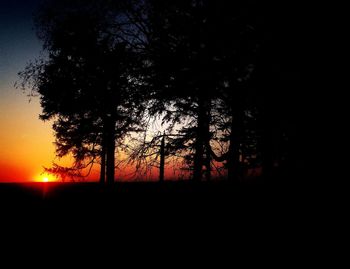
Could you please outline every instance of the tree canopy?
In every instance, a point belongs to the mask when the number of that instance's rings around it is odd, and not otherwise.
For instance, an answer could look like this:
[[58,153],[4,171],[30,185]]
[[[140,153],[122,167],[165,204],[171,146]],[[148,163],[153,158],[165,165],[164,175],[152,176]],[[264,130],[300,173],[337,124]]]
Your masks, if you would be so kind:
[[[73,154],[76,161],[75,167],[79,170],[88,164],[101,163],[100,181],[114,182],[116,160],[115,151],[125,143],[137,143],[132,146],[127,145],[130,159],[144,165],[159,163],[164,174],[164,155],[183,160],[183,167],[194,180],[210,180],[213,174],[238,182],[243,180],[249,169],[263,168],[264,172],[282,166],[288,155],[288,142],[294,131],[287,130],[288,120],[281,116],[285,124],[274,123],[269,110],[273,102],[268,98],[278,81],[284,81],[273,69],[285,60],[271,57],[271,50],[277,41],[278,31],[270,22],[279,18],[269,10],[269,6],[255,1],[174,1],[133,0],[129,1],[90,0],[86,1],[47,1],[36,16],[38,35],[44,42],[45,57],[30,64],[21,74],[24,86],[40,96],[42,109],[41,120],[53,119],[58,157]],[[146,131],[151,118],[160,118],[167,130],[159,130],[152,138],[145,132],[142,139],[125,138],[132,133]],[[142,162],[152,157],[154,161]]]

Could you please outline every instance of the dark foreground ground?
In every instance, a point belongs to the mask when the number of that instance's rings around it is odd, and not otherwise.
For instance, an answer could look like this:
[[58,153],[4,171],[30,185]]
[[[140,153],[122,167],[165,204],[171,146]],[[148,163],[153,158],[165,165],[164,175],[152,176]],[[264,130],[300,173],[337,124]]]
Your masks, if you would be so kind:
[[[325,239],[342,238],[335,234],[339,229],[338,223],[344,223],[341,219],[347,217],[347,210],[340,209],[339,204],[332,201],[336,196],[326,189],[308,188],[300,185],[235,185],[228,182],[215,182],[195,184],[190,182],[140,183],[118,183],[110,187],[103,187],[95,183],[42,183],[20,184],[0,184],[0,223],[1,241],[7,236],[6,247],[12,245],[15,252],[19,249],[40,251],[34,244],[39,244],[41,251],[49,251],[54,246],[64,253],[75,253],[82,250],[95,252],[97,250],[108,249],[115,252],[111,257],[118,254],[115,249],[119,247],[129,253],[149,251],[155,255],[160,251],[175,253],[177,258],[186,256],[186,254],[202,248],[210,253],[217,250],[220,254],[230,251],[225,254],[230,259],[235,253],[233,246],[248,254],[256,247],[258,252],[265,251],[274,257],[287,254],[291,256],[286,261],[295,260],[295,251],[309,257],[309,251],[318,245],[323,249]],[[286,247],[294,249],[286,252]],[[200,259],[206,258],[201,254]]]
[[187,181],[182,182],[146,183],[116,183],[112,186],[102,186],[97,183],[39,183],[17,184],[0,184],[0,213],[1,223],[15,223],[23,228],[30,226],[46,228],[50,227],[79,229],[76,227],[91,229],[95,227],[104,231],[112,229],[128,229],[133,226],[135,230],[147,227],[151,229],[173,227],[198,230],[202,227],[210,227],[218,232],[226,226],[241,224],[255,225],[260,226],[256,223],[264,223],[264,219],[273,217],[279,221],[293,221],[293,215],[301,213],[305,215],[313,214],[301,200],[305,200],[301,191],[297,193],[286,187],[273,188],[260,185],[235,185],[225,181],[194,183]]
[[320,203],[321,196],[316,189],[311,189],[301,185],[262,185],[237,185],[224,181],[219,181],[195,183],[187,181],[182,182],[146,183],[116,183],[112,186],[102,186],[97,183],[38,183],[16,184],[0,184],[0,211],[21,214],[37,213],[48,216],[75,217],[80,215],[89,216],[104,214],[110,216],[142,216],[146,217],[175,216],[192,218],[196,215],[203,216],[215,215],[229,217],[240,212],[249,213],[259,212],[265,214],[272,212],[283,213],[294,210],[306,213],[311,207],[315,209]]
[[170,181],[161,183],[157,182],[150,182],[116,183],[111,186],[103,186],[98,183],[84,182],[86,183],[63,183],[59,182],[39,183],[6,183],[0,184],[0,199],[2,207],[20,206],[29,207],[68,207],[80,206],[84,207],[93,205],[98,206],[115,207],[113,206],[158,207],[169,206],[174,207],[188,205],[207,205],[212,204],[216,206],[223,206],[227,205],[234,206],[238,203],[249,204],[259,201],[269,203],[271,199],[283,199],[284,201],[297,199],[303,192],[302,185],[298,190],[292,185],[288,186],[255,185],[236,185],[226,181],[222,181],[202,182],[198,183],[187,181]]

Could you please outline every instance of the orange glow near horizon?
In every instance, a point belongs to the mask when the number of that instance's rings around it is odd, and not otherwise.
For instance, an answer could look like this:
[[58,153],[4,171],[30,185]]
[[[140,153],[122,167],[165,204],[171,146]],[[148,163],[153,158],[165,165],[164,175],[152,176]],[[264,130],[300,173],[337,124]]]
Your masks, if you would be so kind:
[[34,100],[29,104],[27,97],[20,92],[11,92],[11,98],[0,100],[0,182],[21,182],[32,181],[36,174],[44,172],[42,166],[50,166],[55,157],[54,154],[54,147],[53,143],[54,139],[50,122],[42,122],[37,118],[41,111],[39,100]]
[[[14,88],[14,82],[18,79],[16,72],[24,68],[24,62],[22,66],[18,66],[6,76],[2,77],[0,71],[0,182],[15,182],[19,183],[28,182],[45,182],[44,178],[47,177],[47,182],[61,182],[61,180],[52,175],[43,175],[43,167],[50,168],[54,162],[62,166],[68,167],[74,162],[70,157],[59,159],[55,157],[55,148],[54,143],[55,139],[51,121],[44,122],[39,119],[39,116],[42,111],[39,98],[32,98],[30,103],[26,94]],[[124,165],[115,170],[115,181],[136,181],[141,179],[149,181],[154,181],[158,179],[159,172],[156,168],[152,169],[152,175],[135,175],[135,165]],[[98,181],[100,166],[96,164],[88,177],[81,180],[85,181]],[[165,170],[166,179],[170,179],[178,177],[173,172],[169,164]],[[125,157],[121,151],[117,155],[118,160]],[[71,181],[67,177],[65,181]],[[83,174],[88,174],[85,170]]]
[[[55,147],[53,143],[55,139],[52,128],[52,122],[44,122],[39,120],[38,116],[41,112],[39,100],[35,98],[29,103],[27,98],[28,97],[12,88],[8,98],[0,99],[0,182],[61,182],[61,180],[52,175],[43,174],[43,167],[51,167],[53,162],[63,166],[70,166],[74,161],[69,157],[60,160],[55,157]],[[138,180],[137,178],[153,181],[158,179],[159,173],[157,168],[152,169],[152,175],[148,176],[139,176],[134,174],[135,168],[129,164],[116,169],[115,177],[116,181],[131,181]],[[98,181],[100,166],[96,164],[88,177],[82,179],[85,181]],[[169,165],[165,170],[165,176],[169,179],[176,177]],[[125,156],[119,153],[117,158],[124,158]],[[67,177],[66,181],[71,181]]]
[[[29,103],[27,97],[23,94],[14,90],[7,99],[0,99],[0,182],[43,182],[43,167],[51,167],[53,162],[55,162],[61,165],[68,166],[71,162],[71,158],[65,158],[60,160],[55,157],[55,147],[53,143],[55,140],[52,128],[52,122],[44,122],[39,120],[38,116],[41,112],[39,100],[35,98]],[[47,175],[49,182],[54,181],[59,181],[53,176]]]
[[[43,175],[44,167],[50,168],[54,162],[62,166],[69,167],[72,163],[72,159],[66,158],[60,160],[55,157],[55,147],[53,143],[55,140],[52,128],[52,122],[44,122],[39,119],[39,115],[42,111],[40,104],[40,98],[31,98],[30,103],[27,94],[30,92],[23,92],[19,89],[14,88],[15,82],[21,82],[17,74],[19,71],[23,71],[27,63],[40,56],[42,45],[41,41],[37,39],[31,19],[31,14],[34,10],[31,2],[38,2],[36,1],[27,1],[31,7],[25,10],[20,8],[20,6],[14,5],[7,22],[3,24],[3,16],[0,16],[0,37],[1,41],[0,50],[0,166],[0,182],[12,183],[56,181],[60,182],[60,180],[51,175]],[[127,181],[136,180],[133,175],[134,167],[126,166],[116,170],[116,181]],[[83,180],[85,181],[98,181],[100,166],[96,164],[90,175]],[[155,168],[150,179],[157,179],[159,173]],[[172,175],[171,170],[166,168],[166,174]],[[23,16],[22,11],[28,12],[26,16]],[[8,27],[12,23],[17,27]]]
[[33,180],[36,182],[45,182],[43,183],[50,182],[54,182],[58,180],[53,176],[45,173],[41,175],[35,179]]

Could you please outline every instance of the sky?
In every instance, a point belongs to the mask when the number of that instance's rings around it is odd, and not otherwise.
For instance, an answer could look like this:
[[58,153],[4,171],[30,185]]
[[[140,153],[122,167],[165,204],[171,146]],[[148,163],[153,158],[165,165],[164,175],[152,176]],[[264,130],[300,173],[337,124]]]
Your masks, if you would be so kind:
[[[14,86],[16,82],[21,82],[17,72],[22,71],[28,63],[39,57],[42,50],[42,44],[36,35],[33,20],[33,14],[42,0],[0,0],[0,7],[0,182],[14,182],[43,181],[46,176],[52,181],[53,177],[43,174],[43,167],[51,167],[53,162],[67,167],[73,162],[69,157],[61,161],[55,157],[54,134],[52,127],[52,122],[43,122],[38,118],[41,112],[40,101],[38,97],[29,99],[26,93]],[[130,178],[130,166],[116,170],[116,178],[123,179]],[[166,177],[171,178],[175,176],[173,169],[169,167],[165,171]],[[94,169],[92,174],[87,180],[98,180],[98,169]],[[159,173],[157,169],[151,179]]]
[[19,80],[17,73],[23,69],[29,61],[37,58],[40,54],[41,48],[41,44],[36,36],[32,19],[32,15],[40,0],[2,0],[0,3],[0,182],[6,182],[39,180],[42,176],[43,166],[50,166],[55,157],[54,152],[54,137],[50,122],[42,122],[38,117],[41,110],[38,98],[33,98],[30,103],[26,93],[14,87],[15,82]]
[[[38,97],[33,99],[29,102],[28,94],[14,87],[15,82],[20,80],[17,73],[24,69],[26,64],[40,56],[42,45],[35,32],[33,20],[33,15],[41,0],[1,0],[0,5],[0,182],[14,182],[43,181],[44,177],[49,177],[50,181],[55,179],[47,175],[43,174],[43,167],[51,167],[53,162],[67,166],[73,161],[68,158],[60,160],[55,157],[55,148],[53,143],[55,140],[52,128],[52,122],[44,122],[38,119],[41,112],[40,101]],[[117,177],[123,177],[127,178],[130,173],[129,169],[121,169],[115,173]],[[93,180],[98,178],[98,169],[95,169],[91,175],[87,180]],[[165,173],[172,174],[170,170]]]

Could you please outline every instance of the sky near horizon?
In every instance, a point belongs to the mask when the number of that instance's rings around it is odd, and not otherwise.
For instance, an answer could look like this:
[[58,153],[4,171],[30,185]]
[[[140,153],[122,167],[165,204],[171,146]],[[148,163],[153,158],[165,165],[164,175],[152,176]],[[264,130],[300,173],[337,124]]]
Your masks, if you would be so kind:
[[[26,93],[15,87],[15,83],[20,81],[17,73],[25,69],[26,64],[40,56],[42,45],[35,32],[33,20],[33,14],[42,0],[2,0],[0,3],[0,182],[14,182],[43,181],[47,175],[42,175],[43,167],[51,167],[53,162],[63,165],[68,165],[73,162],[69,157],[62,160],[55,158],[54,134],[52,128],[52,122],[44,122],[39,119],[39,115],[41,112],[40,101],[38,97],[33,97],[30,102]],[[115,172],[118,178],[129,178],[130,170],[125,168]],[[94,169],[88,180],[94,180],[99,178],[98,169]],[[171,175],[170,170],[165,173]]]
[[40,54],[41,48],[41,44],[36,36],[33,23],[32,16],[40,0],[5,0],[0,2],[0,182],[5,182],[39,180],[44,166],[50,166],[55,157],[53,144],[54,138],[50,122],[41,122],[38,117],[41,110],[38,98],[33,98],[30,103],[26,93],[14,87],[15,82],[19,80],[17,73],[23,69],[29,61],[37,58]]
[[[15,83],[21,81],[17,73],[23,70],[28,63],[39,57],[42,50],[42,45],[35,32],[33,20],[33,15],[41,0],[1,0],[0,5],[0,182],[16,182],[43,181],[47,175],[43,174],[43,167],[51,167],[53,162],[67,167],[73,161],[68,157],[60,160],[55,157],[54,134],[52,127],[52,122],[44,122],[39,119],[41,110],[39,97],[28,98],[27,93],[15,87]],[[131,166],[126,166],[116,171],[116,177],[120,180],[135,180]],[[99,176],[97,165],[87,180],[97,180]],[[169,165],[165,172],[167,178],[173,178],[177,177]],[[155,180],[158,175],[157,169],[147,180]],[[157,125],[157,131],[162,129]]]

